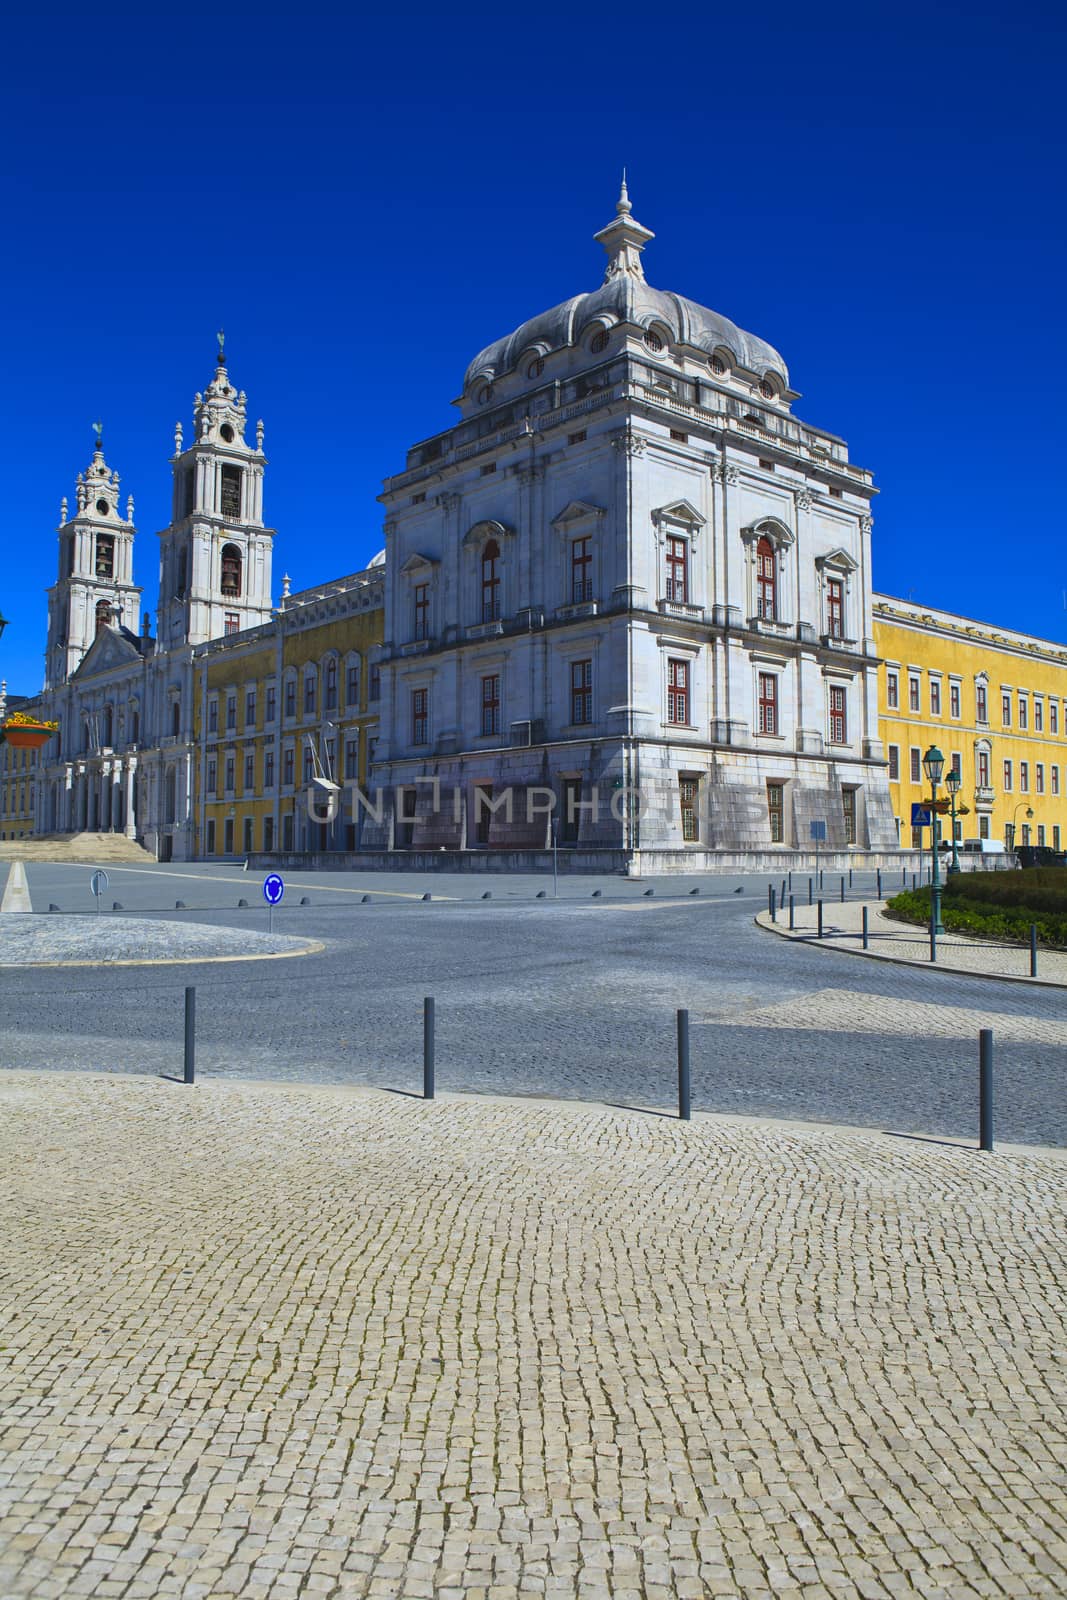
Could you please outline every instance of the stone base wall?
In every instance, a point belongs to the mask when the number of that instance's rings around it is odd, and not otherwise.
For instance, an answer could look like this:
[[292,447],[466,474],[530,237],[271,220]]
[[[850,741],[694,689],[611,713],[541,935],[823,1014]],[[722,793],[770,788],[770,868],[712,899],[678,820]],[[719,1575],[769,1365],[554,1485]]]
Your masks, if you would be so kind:
[[[850,869],[871,873],[879,867],[886,875],[886,888],[892,887],[893,876],[925,871],[929,864],[929,852],[842,850],[813,852],[772,848],[749,851],[720,851],[696,849],[632,851],[576,848],[558,851],[558,870],[561,875],[596,874],[641,878],[671,876],[765,874],[774,880],[790,872],[808,874],[819,868],[829,875],[846,875]],[[254,853],[247,858],[249,871],[317,871],[456,872],[480,875],[534,873],[551,875],[554,866],[552,850],[422,850],[415,848],[395,851]]]

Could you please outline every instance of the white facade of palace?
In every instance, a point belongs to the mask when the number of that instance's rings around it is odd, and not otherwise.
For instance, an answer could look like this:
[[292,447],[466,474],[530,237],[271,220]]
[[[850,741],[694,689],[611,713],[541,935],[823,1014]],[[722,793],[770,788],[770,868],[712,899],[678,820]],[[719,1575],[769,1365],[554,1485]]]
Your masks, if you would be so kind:
[[231,386],[222,350],[209,389],[195,397],[193,438],[186,447],[180,423],[175,430],[172,521],[160,534],[160,588],[156,638],[151,637],[148,613],[140,619],[141,590],[133,581],[133,503],[120,512],[118,474],[109,469],[99,437],[91,464],[77,480],[75,515],[62,503],[57,581],[49,591],[45,689],[33,704],[41,715],[60,722],[59,737],[44,753],[35,783],[34,832],[121,831],[164,859],[189,859],[195,854],[193,656],[196,645],[270,621],[272,533],[262,522],[263,426],[257,423],[255,446],[245,443],[246,397]]
[[809,848],[812,821],[825,821],[827,846],[894,847],[896,839],[878,730],[871,600],[871,474],[851,463],[843,440],[796,419],[787,367],[775,350],[713,311],[646,284],[640,255],[652,235],[634,219],[624,186],[614,220],[596,236],[609,256],[603,285],[536,317],[480,353],[467,369],[457,425],[411,449],[405,471],[386,481],[386,608],[377,781],[390,807],[381,826],[364,828],[363,846],[543,848],[550,840],[552,806],[561,844],[641,850],[732,851],[781,844]]

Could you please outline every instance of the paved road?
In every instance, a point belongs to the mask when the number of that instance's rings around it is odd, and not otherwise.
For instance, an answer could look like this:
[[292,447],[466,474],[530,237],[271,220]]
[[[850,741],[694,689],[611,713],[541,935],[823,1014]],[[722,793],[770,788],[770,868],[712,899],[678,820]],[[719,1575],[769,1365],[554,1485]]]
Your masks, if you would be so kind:
[[[127,1073],[179,1070],[183,984],[198,985],[198,1065],[204,1074],[330,1083],[365,1083],[413,1091],[420,1082],[422,997],[433,993],[438,1013],[438,1082],[453,1089],[669,1106],[674,1094],[674,1012],[684,1005],[692,1014],[694,1104],[704,1109],[966,1136],[976,1131],[977,1028],[993,1025],[997,1039],[997,1136],[1024,1143],[1063,1144],[1067,1133],[1067,1006],[1059,993],[875,964],[784,942],[753,927],[753,915],[766,901],[766,880],[707,879],[695,898],[677,881],[647,887],[618,880],[564,880],[559,903],[531,898],[545,880],[493,879],[488,902],[481,879],[432,879],[430,892],[466,896],[420,903],[425,881],[383,874],[294,877],[275,927],[324,941],[322,954],[260,965],[0,972],[0,1063],[7,1067],[87,1067]],[[265,927],[265,911],[233,909],[241,889],[254,902],[260,883],[234,868],[111,869],[126,911],[185,899],[196,922]],[[27,874],[34,906],[71,903],[86,869],[32,865]]]

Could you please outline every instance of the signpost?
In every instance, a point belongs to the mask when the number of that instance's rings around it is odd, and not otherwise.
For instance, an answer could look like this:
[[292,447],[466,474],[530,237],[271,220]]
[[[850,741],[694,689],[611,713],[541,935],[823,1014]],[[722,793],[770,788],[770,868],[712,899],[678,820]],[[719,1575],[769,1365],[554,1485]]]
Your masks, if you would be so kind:
[[285,890],[283,879],[278,873],[271,873],[263,881],[263,894],[268,906],[268,916],[269,932],[273,932],[273,908],[282,901]]
[[103,893],[109,886],[109,877],[105,870],[99,869],[93,872],[90,881],[90,887],[96,901],[96,909],[99,914],[101,907],[101,897]]
[[928,806],[920,802],[913,802],[911,806],[911,827],[929,827],[932,823],[932,815]]

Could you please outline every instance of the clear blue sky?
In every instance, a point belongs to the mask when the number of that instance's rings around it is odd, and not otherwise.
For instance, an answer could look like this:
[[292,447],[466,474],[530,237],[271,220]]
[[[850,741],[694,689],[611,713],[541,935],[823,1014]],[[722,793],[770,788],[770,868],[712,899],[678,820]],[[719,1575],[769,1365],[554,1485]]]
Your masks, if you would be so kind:
[[107,455],[136,499],[137,573],[154,613],[158,529],[168,520],[173,426],[211,376],[215,328],[226,325],[231,374],[267,427],[266,519],[278,529],[274,572],[301,587],[361,567],[382,543],[377,491],[411,443],[449,425],[466,363],[477,350],[530,315],[600,282],[603,256],[590,236],[610,219],[624,162],[636,215],[658,235],[644,256],[650,281],[711,305],[779,347],[802,394],[798,414],[849,439],[853,458],[876,473],[875,576],[879,588],[1065,640],[1062,474],[1064,466],[1063,7],[1034,5],[614,6],[307,7],[106,5],[11,10],[5,19],[2,296],[4,492],[1,673],[15,692],[39,687],[59,503],[90,456],[92,419],[105,419]]

